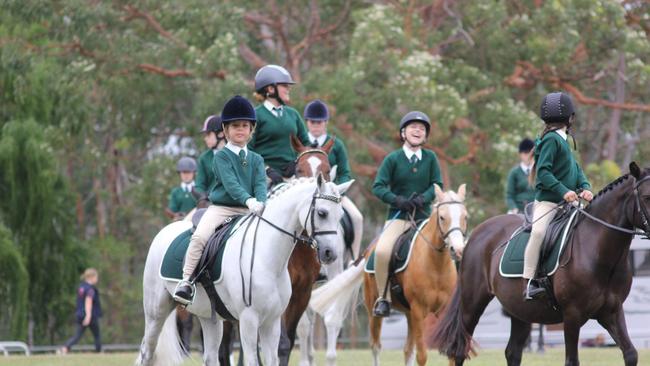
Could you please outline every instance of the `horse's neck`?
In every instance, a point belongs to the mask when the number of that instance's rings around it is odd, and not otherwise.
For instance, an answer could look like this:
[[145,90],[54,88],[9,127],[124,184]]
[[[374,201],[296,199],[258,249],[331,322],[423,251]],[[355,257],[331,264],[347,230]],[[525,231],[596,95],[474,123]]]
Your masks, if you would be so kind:
[[[596,253],[598,261],[613,265],[612,258],[619,258],[624,251],[628,250],[632,239],[632,235],[623,233],[619,231],[609,228],[587,217],[583,217],[576,229],[578,240],[573,244],[583,248],[580,253]],[[629,179],[596,199],[587,209],[588,213],[610,224],[623,228],[632,229],[633,225],[629,220],[626,209],[630,203],[633,180]]]
[[[444,242],[441,235],[438,226],[436,209],[435,208],[427,223],[422,228],[416,239],[416,248],[421,256],[432,263],[440,264],[447,261],[451,261],[451,257],[444,246]],[[442,248],[444,250],[438,250],[438,248]]]
[[[286,269],[288,261],[294,247],[294,242],[293,238],[268,224],[261,222],[259,230],[256,236],[258,243],[256,256],[263,259],[261,265],[272,271],[279,272]],[[299,194],[292,194],[281,198],[277,198],[266,206],[263,214],[263,218],[289,233],[294,233],[298,232],[299,225],[298,214],[299,205],[302,200],[296,198],[304,195]]]

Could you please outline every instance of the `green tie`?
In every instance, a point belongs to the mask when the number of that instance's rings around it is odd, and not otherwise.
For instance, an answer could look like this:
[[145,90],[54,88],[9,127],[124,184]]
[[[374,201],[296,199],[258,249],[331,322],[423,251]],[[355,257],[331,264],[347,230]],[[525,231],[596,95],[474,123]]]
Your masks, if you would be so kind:
[[418,159],[416,155],[414,154],[413,154],[410,160],[410,161],[412,165],[416,163]]
[[245,166],[247,165],[246,156],[246,152],[242,149],[241,151],[240,149],[239,155],[242,165]]

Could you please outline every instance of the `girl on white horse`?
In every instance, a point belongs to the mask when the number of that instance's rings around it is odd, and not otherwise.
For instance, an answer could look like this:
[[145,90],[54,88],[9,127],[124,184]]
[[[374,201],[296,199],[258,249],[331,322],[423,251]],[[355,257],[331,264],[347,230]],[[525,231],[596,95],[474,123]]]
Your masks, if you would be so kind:
[[255,127],[256,117],[255,111],[249,101],[240,96],[235,96],[226,103],[221,114],[225,135],[228,141],[225,148],[215,154],[213,162],[216,184],[208,197],[212,203],[203,216],[192,236],[185,258],[185,263],[183,269],[183,279],[179,284],[174,294],[174,300],[185,305],[191,303],[194,291],[193,285],[189,281],[196,267],[208,240],[217,227],[229,217],[250,212],[258,213],[263,209],[267,194],[264,167],[264,162],[261,156],[247,149],[246,145],[250,139]]

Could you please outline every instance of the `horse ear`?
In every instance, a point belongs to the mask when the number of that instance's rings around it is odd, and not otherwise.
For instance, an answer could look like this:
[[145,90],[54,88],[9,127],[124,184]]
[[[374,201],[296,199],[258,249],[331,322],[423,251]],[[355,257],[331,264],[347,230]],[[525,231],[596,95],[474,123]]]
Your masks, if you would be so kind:
[[321,147],[321,151],[322,150],[328,154],[329,154],[335,142],[336,137],[333,136],[332,138]]
[[320,192],[320,189],[321,191],[323,185],[325,181],[324,177],[323,176],[322,172],[319,172],[317,175],[317,186]]
[[294,150],[298,153],[301,153],[305,148],[301,141],[293,134],[291,134],[290,137],[291,146],[292,146]]
[[335,166],[331,167],[330,174],[330,181],[333,182],[335,181],[336,177],[336,176],[338,165],[333,165]]
[[354,179],[353,179],[349,181],[338,185],[337,186],[338,191],[341,195],[345,193],[355,181]]
[[436,198],[438,202],[442,202],[444,197],[444,193],[438,184],[434,184],[435,188],[434,187],[435,191]]
[[464,201],[466,196],[466,184],[461,184],[458,189],[457,193],[461,201]]
[[633,176],[637,179],[639,179],[641,175],[641,170],[639,166],[638,166],[636,162],[633,161],[629,164],[630,174]]

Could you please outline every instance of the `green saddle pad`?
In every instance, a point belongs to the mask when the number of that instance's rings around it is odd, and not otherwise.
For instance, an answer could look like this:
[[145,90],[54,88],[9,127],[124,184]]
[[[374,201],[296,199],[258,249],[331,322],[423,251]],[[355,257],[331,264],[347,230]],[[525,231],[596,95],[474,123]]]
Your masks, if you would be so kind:
[[[160,269],[160,277],[165,280],[174,281],[179,282],[182,278],[182,272],[185,255],[189,245],[192,234],[192,229],[188,229],[177,236],[168,248],[164,256]],[[222,263],[226,245],[221,245],[217,253],[217,257],[211,269],[210,275],[216,282],[220,282],[222,278]],[[240,225],[241,221],[239,218],[231,227],[230,231],[225,235],[223,240],[227,241]]]
[[[525,232],[518,229],[512,236],[508,242],[500,261],[499,270],[501,275],[505,277],[522,277],[523,273],[524,259],[525,250],[530,236],[530,232]],[[559,265],[559,259],[565,247],[569,231],[578,211],[576,210],[571,215],[561,234],[553,245],[550,255],[540,264],[541,270],[549,276],[555,273]]]
[[[398,273],[404,271],[407,267],[411,256],[413,245],[418,234],[422,229],[428,222],[429,220],[427,219],[421,222],[416,231],[414,231],[412,236],[409,241],[405,244],[401,245],[398,249],[397,255],[395,255],[391,258],[391,262],[395,262],[392,268],[397,268],[393,273]],[[374,248],[371,254],[366,263],[364,270],[368,273],[375,273],[375,252]]]

